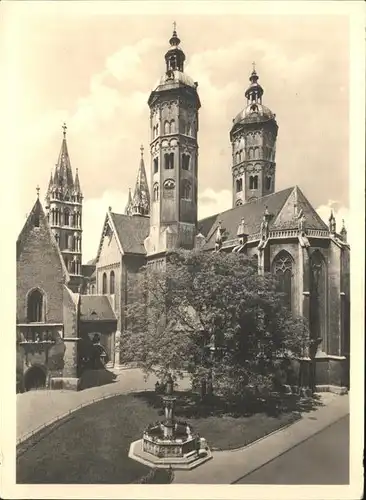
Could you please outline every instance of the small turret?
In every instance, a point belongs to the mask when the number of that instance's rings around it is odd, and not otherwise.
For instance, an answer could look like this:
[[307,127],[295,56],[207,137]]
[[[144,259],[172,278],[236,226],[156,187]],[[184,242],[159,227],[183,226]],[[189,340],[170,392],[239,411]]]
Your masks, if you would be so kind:
[[335,234],[336,232],[336,220],[333,213],[333,211],[332,209],[330,214],[329,221],[329,229],[330,233]]
[[132,199],[131,212],[132,215],[139,215],[146,216],[150,214],[150,197],[146,174],[144,162],[143,153],[144,149],[142,144],[140,148],[141,154],[140,164],[137,177],[134,195]]
[[343,218],[342,221],[342,227],[340,232],[340,236],[342,237],[343,242],[347,243],[347,231],[345,227],[345,222]]
[[132,215],[132,199],[131,188],[129,188],[128,198],[127,203],[125,209],[125,215]]

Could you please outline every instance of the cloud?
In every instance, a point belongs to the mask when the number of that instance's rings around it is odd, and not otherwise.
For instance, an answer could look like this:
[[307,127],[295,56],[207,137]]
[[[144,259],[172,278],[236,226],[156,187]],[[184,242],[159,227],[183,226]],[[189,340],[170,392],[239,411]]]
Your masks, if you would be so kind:
[[228,190],[214,191],[213,189],[207,188],[200,193],[199,192],[198,201],[198,218],[202,219],[210,216],[227,210],[232,207],[232,193]]
[[127,202],[128,193],[116,190],[104,191],[101,197],[89,199],[85,199],[83,205],[83,241],[82,245],[83,257],[83,263],[85,263],[96,256],[105,217],[109,207],[111,207],[113,212],[119,213],[123,213]]

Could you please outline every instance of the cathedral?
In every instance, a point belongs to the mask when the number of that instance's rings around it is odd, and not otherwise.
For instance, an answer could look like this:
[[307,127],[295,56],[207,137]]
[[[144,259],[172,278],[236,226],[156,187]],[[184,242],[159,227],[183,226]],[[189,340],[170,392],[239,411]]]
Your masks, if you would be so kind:
[[[312,343],[309,356],[314,367],[315,385],[318,390],[347,391],[349,384],[350,318],[349,247],[344,223],[339,232],[332,212],[329,218],[329,225],[325,224],[297,185],[276,192],[276,141],[279,128],[274,114],[263,102],[264,91],[254,66],[245,93],[245,106],[233,119],[229,133],[232,150],[232,208],[201,220],[197,219],[198,181],[198,141],[200,100],[197,83],[184,72],[185,57],[175,27],[165,57],[165,72],[149,96],[150,122],[149,168],[146,170],[143,145],[134,191],[130,192],[124,214],[114,213],[111,206],[106,214],[96,258],[82,266],[82,211],[83,199],[78,170],[73,175],[64,126],[61,149],[54,172],[49,181],[44,208],[38,198],[19,237],[17,246],[18,302],[17,331],[21,347],[34,343],[38,330],[57,331],[58,344],[65,344],[64,364],[67,370],[61,367],[54,374],[48,365],[44,371],[50,379],[50,385],[77,388],[83,351],[82,342],[97,335],[108,366],[119,367],[120,336],[126,324],[125,306],[134,300],[134,286],[139,271],[144,265],[159,266],[163,264],[167,252],[176,248],[242,253],[258,259],[258,273],[273,272],[279,277],[289,308],[297,315],[305,317],[309,321]],[[56,323],[47,311],[57,293],[63,306]],[[52,278],[52,271],[45,275],[44,265],[50,252],[53,256],[53,273],[58,272],[56,278]],[[33,252],[43,252],[44,258],[29,271]],[[27,355],[23,353],[21,374],[28,372]],[[43,226],[43,239],[39,235],[39,225]],[[62,385],[62,379],[72,381]]]

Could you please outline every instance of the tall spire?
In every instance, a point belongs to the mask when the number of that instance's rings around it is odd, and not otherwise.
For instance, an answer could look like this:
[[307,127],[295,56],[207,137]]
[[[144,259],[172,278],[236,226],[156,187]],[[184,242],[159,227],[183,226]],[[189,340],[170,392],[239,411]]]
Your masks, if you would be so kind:
[[56,185],[56,176],[57,180],[58,187],[65,190],[72,189],[74,185],[72,172],[70,160],[68,152],[66,137],[66,133],[67,127],[65,122],[62,127],[63,131],[63,137],[62,141],[61,148],[56,166],[54,181]]
[[176,27],[176,23],[174,20],[173,27],[173,32],[172,36],[169,41],[171,47],[170,48],[165,55],[166,65],[166,69],[167,73],[174,71],[178,71],[183,72],[184,68],[185,54],[179,46],[181,41],[177,34]]
[[132,215],[149,215],[150,211],[150,198],[149,191],[144,162],[143,153],[144,149],[142,144],[140,148],[141,153],[141,157],[135,188],[134,194],[132,202]]
[[131,188],[129,188],[128,198],[127,203],[125,209],[125,214],[128,215],[132,215],[132,199]]
[[78,172],[78,168],[76,168],[76,172],[74,184],[74,189],[75,193],[80,195],[82,194],[80,184],[79,176]]
[[331,233],[336,233],[336,220],[333,213],[333,212],[332,208],[331,211],[329,219],[329,229]]
[[247,98],[248,102],[248,104],[253,103],[257,103],[262,104],[262,98],[264,91],[260,84],[259,85],[258,80],[259,78],[255,68],[255,62],[252,63],[253,69],[249,79],[251,83],[245,93],[245,97]]

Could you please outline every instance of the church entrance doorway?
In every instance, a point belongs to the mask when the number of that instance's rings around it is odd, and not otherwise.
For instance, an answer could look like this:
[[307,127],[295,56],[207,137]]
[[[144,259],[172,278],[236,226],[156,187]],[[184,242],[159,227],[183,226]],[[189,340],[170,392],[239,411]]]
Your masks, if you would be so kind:
[[46,375],[44,371],[39,367],[34,366],[29,369],[25,374],[24,379],[24,387],[27,392],[33,389],[41,389],[45,388],[46,384]]

